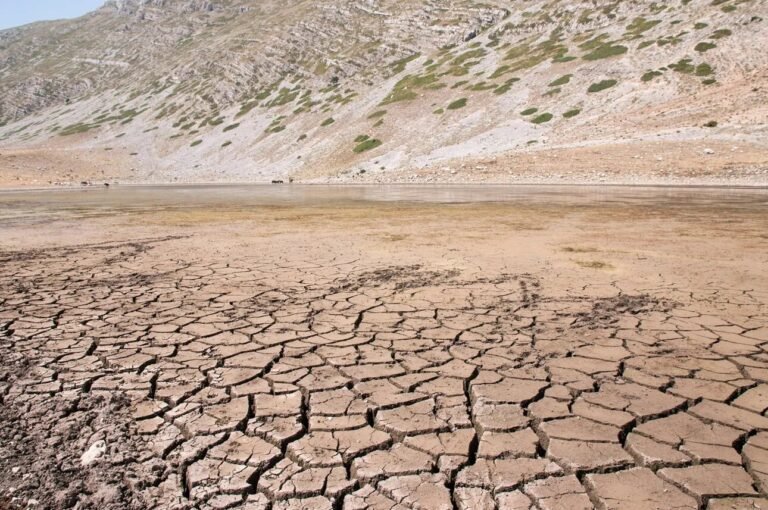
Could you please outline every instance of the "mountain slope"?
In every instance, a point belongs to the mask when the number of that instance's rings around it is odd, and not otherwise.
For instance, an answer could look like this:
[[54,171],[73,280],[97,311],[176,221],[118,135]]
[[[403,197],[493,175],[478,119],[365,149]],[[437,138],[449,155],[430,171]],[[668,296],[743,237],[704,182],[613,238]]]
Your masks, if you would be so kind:
[[768,182],[766,150],[768,10],[765,0],[651,1],[500,1],[288,0],[283,2],[246,0],[114,0],[78,20],[39,23],[0,32],[0,176],[42,183],[90,178],[142,181],[395,180],[515,180],[570,179],[624,180],[632,177],[676,175],[719,178],[730,174]]

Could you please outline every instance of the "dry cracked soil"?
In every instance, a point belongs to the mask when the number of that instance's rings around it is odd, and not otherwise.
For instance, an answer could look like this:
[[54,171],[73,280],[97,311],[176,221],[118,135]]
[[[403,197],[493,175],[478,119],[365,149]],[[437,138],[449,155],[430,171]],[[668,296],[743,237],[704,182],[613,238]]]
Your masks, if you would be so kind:
[[94,210],[84,207],[53,218],[28,205],[4,205],[0,270],[0,508],[330,510],[768,509],[768,223],[764,194],[684,203],[674,196],[646,202],[625,201],[608,193],[570,203],[419,204],[345,203],[341,205],[159,208]]

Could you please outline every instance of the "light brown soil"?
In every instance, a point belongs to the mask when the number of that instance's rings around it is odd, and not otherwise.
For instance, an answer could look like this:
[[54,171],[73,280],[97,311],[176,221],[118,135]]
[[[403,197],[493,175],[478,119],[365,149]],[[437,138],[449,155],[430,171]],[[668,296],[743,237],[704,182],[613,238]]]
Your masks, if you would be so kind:
[[[0,224],[4,248],[0,256],[0,506],[25,507],[32,498],[39,508],[367,509],[723,509],[768,507],[768,257],[768,219],[762,202],[702,200],[683,203],[660,192],[656,200],[612,199],[608,190],[602,199],[459,205],[359,203],[241,208],[234,206],[156,210],[76,211],[55,221],[19,215]],[[101,440],[105,451],[85,466],[80,456],[97,451]]]
[[87,149],[56,147],[16,149],[8,148],[0,149],[0,188],[79,186],[83,183],[92,184],[102,184],[106,182],[124,182],[131,179],[131,156],[123,151],[106,151],[102,149]]
[[[719,185],[768,186],[768,146],[741,138],[725,141],[723,135],[718,139],[640,141],[576,142],[572,145],[533,144],[527,149],[485,156],[462,156],[417,167],[407,165],[393,169],[381,170],[376,164],[357,167],[337,161],[334,172],[317,166],[303,171],[298,165],[292,178],[297,182],[318,183],[431,183],[582,184],[659,185]],[[188,176],[178,169],[172,171],[160,170],[156,161],[139,158],[123,146],[110,151],[47,146],[21,149],[0,149],[0,188],[30,188],[98,186],[109,184],[229,182],[251,182],[255,177],[204,171]],[[337,169],[346,167],[346,171],[339,173]]]
[[768,152],[763,144],[718,140],[698,140],[666,141],[616,142],[554,147],[534,144],[529,150],[483,157],[467,157],[444,163],[437,163],[421,168],[405,168],[383,172],[350,173],[341,180],[357,182],[396,183],[466,183],[470,182],[487,183],[611,184],[652,185],[736,185],[765,186],[768,182]]

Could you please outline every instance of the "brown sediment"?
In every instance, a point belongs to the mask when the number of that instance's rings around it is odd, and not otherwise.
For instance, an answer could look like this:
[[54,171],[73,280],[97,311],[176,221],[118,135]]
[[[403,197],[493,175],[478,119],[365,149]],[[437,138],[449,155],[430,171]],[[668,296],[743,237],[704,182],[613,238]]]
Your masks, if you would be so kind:
[[[48,508],[416,509],[605,508],[748,508],[768,505],[768,385],[768,245],[764,235],[768,220],[763,207],[728,205],[714,198],[700,203],[596,201],[562,204],[349,204],[334,206],[231,207],[81,211],[51,221],[7,220],[2,226],[0,296],[0,507],[25,507],[31,498]],[[104,440],[105,452],[87,464],[80,458]]]

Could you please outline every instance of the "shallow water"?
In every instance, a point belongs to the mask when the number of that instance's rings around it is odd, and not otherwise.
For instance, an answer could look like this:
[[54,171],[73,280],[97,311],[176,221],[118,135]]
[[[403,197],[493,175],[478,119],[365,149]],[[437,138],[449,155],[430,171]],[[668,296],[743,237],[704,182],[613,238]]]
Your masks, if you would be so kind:
[[713,188],[645,187],[439,185],[334,186],[330,185],[206,185],[202,186],[123,186],[110,188],[54,190],[16,191],[0,192],[0,224],[107,216],[158,211],[209,209],[242,211],[262,207],[319,207],[405,204],[478,204],[541,205],[566,207],[593,206],[642,206],[673,209],[702,208],[748,211],[768,210],[768,188]]

